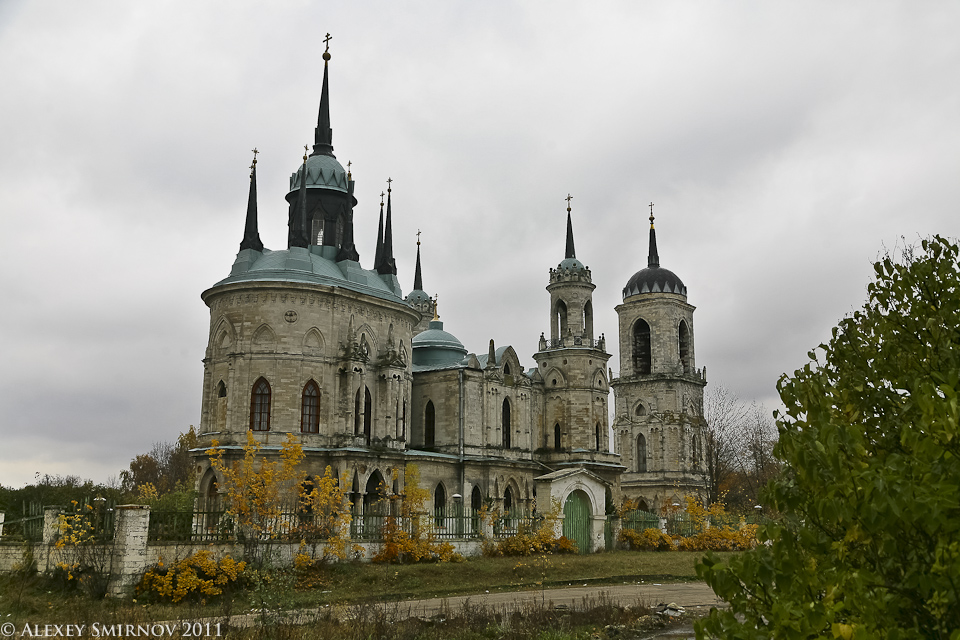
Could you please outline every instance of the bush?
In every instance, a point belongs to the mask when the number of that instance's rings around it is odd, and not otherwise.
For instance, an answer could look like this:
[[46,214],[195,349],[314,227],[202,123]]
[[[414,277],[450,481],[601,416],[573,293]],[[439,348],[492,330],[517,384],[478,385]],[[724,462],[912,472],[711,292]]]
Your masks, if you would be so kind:
[[168,599],[176,603],[187,597],[193,597],[197,599],[221,595],[225,588],[235,585],[243,579],[247,562],[238,562],[229,556],[225,556],[218,561],[214,560],[211,551],[201,550],[169,566],[165,566],[162,559],[145,573],[137,590],[138,595],[151,596],[161,600]]
[[620,531],[619,540],[627,545],[629,549],[643,551],[667,551],[675,549],[674,542],[672,538],[656,528],[648,528],[641,532],[630,529],[624,529]]
[[520,557],[538,554],[548,554],[579,553],[575,542],[563,536],[557,537],[551,525],[545,521],[537,530],[532,532],[521,526],[515,535],[495,541],[485,543],[483,547],[483,554],[490,557]]

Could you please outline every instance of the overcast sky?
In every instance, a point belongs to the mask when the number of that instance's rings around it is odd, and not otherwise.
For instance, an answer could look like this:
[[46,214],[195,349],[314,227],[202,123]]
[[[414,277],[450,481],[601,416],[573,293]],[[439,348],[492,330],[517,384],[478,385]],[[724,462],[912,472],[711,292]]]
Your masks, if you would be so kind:
[[242,237],[251,149],[258,147],[260,234],[268,249],[286,249],[284,194],[316,125],[324,34],[332,33],[330,83],[334,152],[357,179],[356,239],[363,266],[372,267],[380,192],[392,176],[395,250],[403,291],[412,288],[416,230],[421,229],[424,289],[439,296],[441,319],[471,352],[485,354],[489,338],[514,346],[526,368],[549,321],[548,269],[563,259],[566,195],[571,193],[577,257],[593,270],[596,331],[606,333],[613,371],[619,371],[615,310],[628,277],[646,265],[648,202],[654,202],[661,264],[681,277],[695,306],[696,365],[741,397],[775,407],[777,377],[800,367],[839,319],[864,302],[873,260],[885,249],[935,233],[957,237],[960,176],[960,3],[952,2],[386,2],[30,2],[0,1],[0,300],[0,404],[0,484],[19,487],[38,472],[108,479],[157,441],[169,441],[198,420],[209,315],[199,293],[227,275]]

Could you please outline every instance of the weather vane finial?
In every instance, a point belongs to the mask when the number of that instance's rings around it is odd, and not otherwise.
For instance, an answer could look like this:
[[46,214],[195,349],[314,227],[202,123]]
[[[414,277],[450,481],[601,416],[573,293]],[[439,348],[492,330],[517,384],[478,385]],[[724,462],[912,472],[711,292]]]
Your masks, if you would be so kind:
[[649,205],[650,209],[650,214],[649,218],[651,226],[651,230],[654,226],[654,219],[653,210],[654,204],[652,201]]
[[567,201],[567,208],[568,214],[571,210],[570,201],[572,200],[572,196],[568,192],[568,196],[564,199]]

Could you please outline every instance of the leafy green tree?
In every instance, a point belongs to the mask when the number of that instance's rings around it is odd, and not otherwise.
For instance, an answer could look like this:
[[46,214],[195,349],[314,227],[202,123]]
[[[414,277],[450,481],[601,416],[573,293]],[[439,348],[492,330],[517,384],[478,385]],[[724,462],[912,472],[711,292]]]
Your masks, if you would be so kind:
[[777,385],[786,411],[778,420],[779,440],[774,452],[786,465],[782,476],[769,485],[765,498],[783,517],[760,532],[767,543],[724,564],[709,555],[698,568],[698,572],[731,607],[697,623],[697,636],[728,638],[960,639],[960,289],[957,244],[937,236],[905,250],[899,260],[888,255],[875,265],[876,279],[868,287],[868,303],[836,327],[828,344],[791,378],[784,376]]

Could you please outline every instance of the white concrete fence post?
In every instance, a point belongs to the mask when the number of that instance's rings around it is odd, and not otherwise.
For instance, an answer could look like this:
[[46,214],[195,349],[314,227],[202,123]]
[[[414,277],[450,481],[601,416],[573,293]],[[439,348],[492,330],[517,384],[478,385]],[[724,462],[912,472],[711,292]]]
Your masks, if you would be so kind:
[[5,513],[4,511],[0,511],[0,537],[2,537],[3,531],[3,526],[5,518]]
[[147,567],[147,544],[150,514],[150,507],[145,505],[121,505],[116,507],[116,517],[111,572],[107,595],[119,598],[129,596]]

